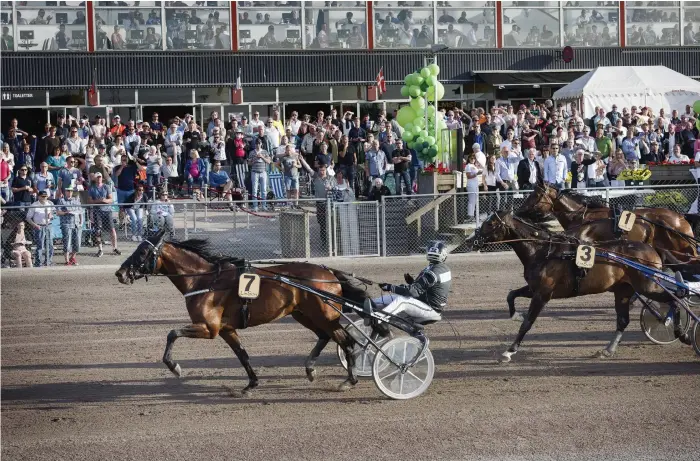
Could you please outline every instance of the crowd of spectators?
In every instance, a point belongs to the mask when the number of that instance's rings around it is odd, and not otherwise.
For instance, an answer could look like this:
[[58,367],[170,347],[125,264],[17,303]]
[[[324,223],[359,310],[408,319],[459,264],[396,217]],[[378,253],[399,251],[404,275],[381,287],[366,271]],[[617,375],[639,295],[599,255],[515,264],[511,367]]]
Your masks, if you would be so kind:
[[[266,211],[269,198],[286,199],[290,205],[298,200],[301,190],[317,199],[352,200],[362,195],[374,200],[391,192],[385,181],[392,176],[396,194],[410,195],[416,191],[416,175],[423,165],[415,151],[404,145],[396,119],[382,111],[373,119],[347,111],[340,115],[334,108],[327,114],[320,110],[314,115],[293,113],[284,121],[277,109],[265,120],[258,112],[224,121],[216,111],[199,124],[190,113],[163,122],[155,112],[148,121],[122,119],[116,114],[109,123],[102,117],[76,119],[59,116],[56,125],[46,125],[43,133],[29,134],[13,119],[3,136],[0,157],[0,192],[3,202],[23,207],[35,205],[23,221],[38,244],[34,265],[50,262],[37,257],[50,252],[40,242],[51,242],[49,223],[53,213],[60,218],[67,263],[75,265],[83,222],[78,212],[81,204],[95,205],[89,216],[98,232],[98,256],[103,255],[101,233],[109,234],[114,254],[120,254],[112,212],[117,203],[135,241],[141,240],[150,223],[173,233],[173,210],[170,196],[194,199],[217,197],[232,204],[233,196],[248,195],[251,211]],[[683,113],[646,107],[596,108],[596,116],[584,118],[573,108],[530,100],[529,106],[504,106],[466,111],[459,108],[439,110],[449,129],[463,131],[468,190],[497,190],[530,189],[539,179],[562,188],[571,171],[571,187],[601,187],[615,184],[620,171],[648,163],[700,161],[700,137],[695,123],[697,116],[688,105]],[[25,229],[16,229],[15,263],[20,266],[26,256],[21,247]],[[272,193],[272,172],[282,181],[281,195]],[[59,207],[40,208],[51,201]],[[473,214],[473,199],[468,211]]]
[[[467,155],[465,170],[472,190],[505,191],[519,189],[532,189],[539,180],[559,188],[566,186],[577,188],[623,186],[625,181],[618,181],[617,177],[623,170],[633,170],[650,163],[700,163],[700,138],[696,122],[698,116],[688,104],[682,114],[675,110],[668,114],[665,109],[639,106],[623,107],[621,112],[615,103],[609,108],[595,107],[596,116],[585,118],[574,108],[568,110],[561,104],[556,106],[550,101],[540,104],[530,99],[530,105],[493,107],[489,113],[477,108],[468,112],[456,109],[447,113],[448,124],[463,129]],[[470,217],[475,212],[470,204]],[[511,200],[507,193],[503,199]]]

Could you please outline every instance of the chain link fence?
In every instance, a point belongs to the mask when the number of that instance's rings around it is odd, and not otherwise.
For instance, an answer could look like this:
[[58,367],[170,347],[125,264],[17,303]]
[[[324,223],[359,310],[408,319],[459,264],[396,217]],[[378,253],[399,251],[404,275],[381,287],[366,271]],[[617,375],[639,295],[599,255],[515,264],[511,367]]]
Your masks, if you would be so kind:
[[[475,193],[463,192],[428,195],[414,195],[406,197],[389,196],[384,198],[380,211],[382,223],[382,255],[391,256],[418,254],[424,251],[428,242],[436,239],[445,241],[452,253],[461,253],[469,250],[463,243],[494,211],[512,208],[516,210],[523,205],[530,192],[526,190],[511,191],[479,192]],[[578,192],[591,196],[597,196],[609,206],[617,206],[624,210],[632,210],[638,208],[667,208],[680,213],[697,213],[697,204],[693,205],[698,196],[698,185],[669,186],[658,185],[651,186],[579,189]],[[507,244],[497,244],[480,251],[484,252],[511,251]],[[556,233],[563,231],[561,225],[554,219],[543,224]]]
[[[3,267],[54,264],[65,264],[73,255],[78,264],[118,264],[137,247],[140,238],[145,238],[162,229],[178,240],[199,238],[208,240],[214,253],[251,259],[303,259],[319,257],[397,256],[423,253],[429,241],[437,239],[447,242],[450,252],[468,252],[464,242],[495,210],[521,207],[530,191],[469,193],[462,192],[431,195],[387,196],[380,202],[334,202],[329,199],[300,199],[295,205],[287,200],[267,200],[267,210],[255,212],[248,208],[250,202],[230,202],[225,200],[177,201],[164,205],[155,201],[139,205],[78,205],[67,218],[67,210],[50,202],[41,207],[1,207],[1,252]],[[578,190],[590,196],[598,196],[609,205],[631,210],[641,207],[662,207],[681,213],[697,213],[698,186],[654,186]],[[510,251],[504,244],[490,246],[485,252]],[[554,232],[563,230],[555,220],[546,223]],[[33,209],[42,208],[28,219],[28,213]],[[102,258],[97,256],[102,241]],[[48,214],[48,225],[41,219]],[[123,254],[114,254],[114,246]]]
[[[66,264],[73,257],[78,264],[109,264],[120,263],[135,250],[141,240],[165,229],[171,239],[182,240],[195,238],[207,240],[214,253],[251,259],[274,259],[327,257],[333,255],[331,227],[333,204],[330,200],[302,199],[293,205],[287,200],[268,200],[264,211],[252,212],[247,202],[205,201],[170,202],[166,204],[155,202],[133,206],[78,205],[73,207],[70,218],[66,218],[66,207],[47,202],[45,206],[1,207],[1,235],[2,267],[41,266],[55,264]],[[376,233],[378,225],[378,205],[373,201],[374,216],[372,223],[375,242],[365,254],[379,254]],[[363,213],[357,215],[355,222],[364,229],[370,215]],[[349,256],[353,247],[339,253]],[[98,254],[101,241],[103,254]],[[120,254],[114,252],[115,247]]]

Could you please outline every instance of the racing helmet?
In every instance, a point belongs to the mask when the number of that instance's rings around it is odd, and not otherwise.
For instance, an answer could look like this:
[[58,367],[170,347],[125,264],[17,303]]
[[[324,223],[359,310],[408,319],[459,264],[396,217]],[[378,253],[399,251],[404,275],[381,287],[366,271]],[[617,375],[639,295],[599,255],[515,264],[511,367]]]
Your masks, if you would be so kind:
[[441,241],[432,241],[428,243],[426,255],[428,262],[435,264],[441,263],[445,261],[447,257],[447,251],[445,243]]

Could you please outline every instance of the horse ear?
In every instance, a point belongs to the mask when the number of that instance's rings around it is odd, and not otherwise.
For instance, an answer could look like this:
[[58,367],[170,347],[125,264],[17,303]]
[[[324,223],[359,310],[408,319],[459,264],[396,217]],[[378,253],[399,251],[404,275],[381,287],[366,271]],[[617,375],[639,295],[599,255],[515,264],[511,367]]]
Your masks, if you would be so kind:
[[163,229],[161,230],[159,230],[152,238],[152,243],[157,244],[159,244],[163,239],[165,235],[165,230]]

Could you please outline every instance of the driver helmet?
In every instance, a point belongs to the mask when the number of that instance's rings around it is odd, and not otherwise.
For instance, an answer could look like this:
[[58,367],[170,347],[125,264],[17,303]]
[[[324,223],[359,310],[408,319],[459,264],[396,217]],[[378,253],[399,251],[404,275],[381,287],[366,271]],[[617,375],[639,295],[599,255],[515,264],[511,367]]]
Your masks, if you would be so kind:
[[428,247],[426,255],[428,262],[435,264],[441,263],[445,261],[447,257],[447,251],[445,243],[441,241],[433,241],[428,244]]

